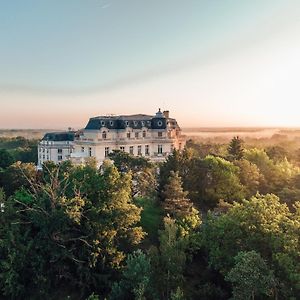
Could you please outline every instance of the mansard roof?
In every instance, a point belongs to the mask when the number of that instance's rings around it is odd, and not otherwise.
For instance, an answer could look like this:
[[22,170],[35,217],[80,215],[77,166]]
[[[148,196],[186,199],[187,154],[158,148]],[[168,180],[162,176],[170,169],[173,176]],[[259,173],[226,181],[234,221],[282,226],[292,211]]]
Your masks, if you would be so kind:
[[135,115],[130,115],[108,116],[100,116],[91,118],[85,128],[87,130],[98,130],[103,127],[110,129],[125,129],[126,127],[130,127],[134,129],[140,129],[144,127],[154,129],[165,129],[167,124],[166,123],[166,119],[164,115],[156,115],[154,116],[142,114],[133,114]]
[[42,140],[49,141],[74,141],[75,133],[74,131],[66,131],[64,132],[54,132],[46,133],[43,138]]

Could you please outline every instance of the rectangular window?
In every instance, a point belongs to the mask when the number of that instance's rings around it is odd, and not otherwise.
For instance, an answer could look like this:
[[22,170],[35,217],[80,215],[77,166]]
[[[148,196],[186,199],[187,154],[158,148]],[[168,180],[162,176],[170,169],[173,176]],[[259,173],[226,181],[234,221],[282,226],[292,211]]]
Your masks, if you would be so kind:
[[89,147],[89,155],[91,158],[92,154],[92,149],[93,148]]
[[135,138],[139,138],[139,132],[135,132]]
[[162,154],[163,152],[162,145],[158,145],[158,154]]
[[123,146],[121,146],[120,149],[121,151],[125,151],[125,147]]
[[59,149],[57,150],[59,154],[62,154],[62,149]]
[[58,155],[58,161],[61,161],[62,159],[62,155]]
[[146,138],[146,131],[143,131],[143,138]]
[[130,145],[129,152],[132,156],[134,153],[134,147],[132,146],[131,147]]
[[138,155],[142,155],[142,147],[140,144],[138,147]]
[[158,132],[158,137],[162,137],[162,132]]
[[131,139],[129,138],[131,138],[131,133],[129,132],[127,132],[127,138]]
[[109,147],[105,147],[105,157],[108,157],[109,153]]
[[149,154],[149,145],[145,145],[145,155],[148,156]]

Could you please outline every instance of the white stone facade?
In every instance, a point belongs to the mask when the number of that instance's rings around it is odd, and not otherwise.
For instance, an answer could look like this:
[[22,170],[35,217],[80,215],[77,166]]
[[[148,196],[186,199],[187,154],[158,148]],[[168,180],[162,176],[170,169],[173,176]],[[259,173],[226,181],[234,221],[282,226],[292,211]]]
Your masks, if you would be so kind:
[[74,146],[74,132],[58,132],[54,133],[47,133],[38,145],[38,166],[40,169],[45,161],[52,161],[56,164],[69,159],[73,150]]
[[[102,116],[90,119],[86,127],[75,134],[74,141],[55,142],[53,141],[50,147],[44,139],[39,145],[39,154],[42,153],[42,159],[39,158],[39,165],[48,158],[56,163],[70,158],[73,163],[78,164],[84,163],[88,157],[95,157],[99,166],[107,158],[108,154],[114,150],[119,150],[127,152],[133,155],[146,157],[155,162],[163,161],[174,149],[180,150],[184,148],[185,144],[185,137],[181,135],[181,130],[175,119],[169,118],[169,112],[160,113],[160,111],[154,116],[141,115],[119,116]],[[51,155],[47,156],[47,151],[44,157],[44,152],[49,150]],[[62,149],[62,153],[58,153],[58,149]]]

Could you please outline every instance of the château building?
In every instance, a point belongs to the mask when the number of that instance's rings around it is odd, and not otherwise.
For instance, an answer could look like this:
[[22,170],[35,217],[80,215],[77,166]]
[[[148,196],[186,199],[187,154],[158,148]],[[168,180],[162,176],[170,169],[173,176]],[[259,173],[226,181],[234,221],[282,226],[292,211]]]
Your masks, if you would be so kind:
[[174,149],[181,150],[185,145],[185,137],[181,134],[181,130],[175,119],[169,117],[169,111],[162,112],[159,110],[154,116],[141,114],[133,115],[107,116],[100,116],[91,118],[85,128],[75,132],[47,133],[39,144],[39,166],[40,168],[44,161],[50,160],[56,163],[69,159],[76,164],[84,163],[90,157],[95,157],[99,166],[104,161],[113,150],[119,150],[127,152],[135,156],[144,156],[155,162],[163,161]]
[[38,143],[38,167],[40,168],[45,161],[52,161],[56,163],[70,159],[73,149],[74,145],[75,131],[68,131],[66,132],[56,132],[46,133],[42,140]]

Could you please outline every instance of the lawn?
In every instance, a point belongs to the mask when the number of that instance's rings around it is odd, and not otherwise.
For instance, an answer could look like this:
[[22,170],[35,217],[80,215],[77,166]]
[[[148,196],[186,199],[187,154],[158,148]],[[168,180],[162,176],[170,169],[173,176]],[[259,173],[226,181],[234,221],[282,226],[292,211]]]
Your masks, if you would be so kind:
[[139,197],[134,200],[136,205],[143,208],[143,210],[141,214],[141,225],[144,230],[148,234],[147,238],[152,242],[158,241],[157,240],[157,232],[162,222],[163,213],[161,208],[156,200],[151,199],[147,198],[143,198]]

